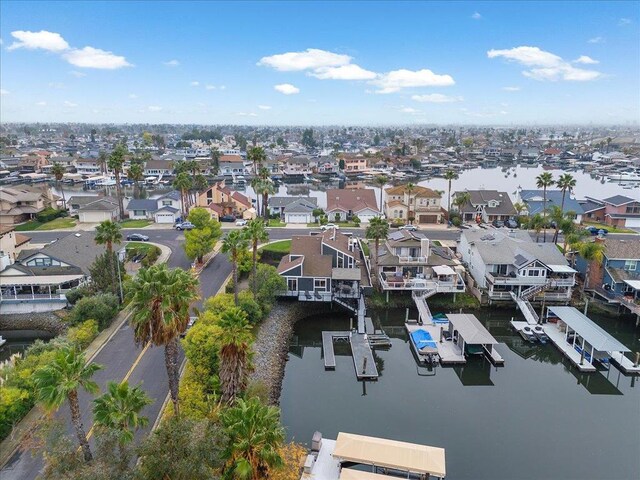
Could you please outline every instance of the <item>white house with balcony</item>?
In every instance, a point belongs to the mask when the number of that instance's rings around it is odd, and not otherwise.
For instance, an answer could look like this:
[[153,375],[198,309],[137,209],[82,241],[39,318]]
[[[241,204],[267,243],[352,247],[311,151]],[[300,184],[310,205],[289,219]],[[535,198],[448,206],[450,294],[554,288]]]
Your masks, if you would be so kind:
[[489,302],[498,301],[511,301],[517,298],[524,298],[531,301],[542,300],[546,302],[556,302],[565,303],[569,302],[575,282],[576,271],[570,267],[567,260],[554,243],[535,243],[526,231],[478,230],[463,230],[459,244],[458,252],[480,291],[487,295]]
[[378,275],[382,289],[386,291],[401,290],[401,291],[428,290],[434,293],[449,293],[464,292],[466,287],[462,275],[464,268],[449,248],[437,245],[420,233],[403,230],[399,230],[390,234],[384,244],[380,249],[377,263]]

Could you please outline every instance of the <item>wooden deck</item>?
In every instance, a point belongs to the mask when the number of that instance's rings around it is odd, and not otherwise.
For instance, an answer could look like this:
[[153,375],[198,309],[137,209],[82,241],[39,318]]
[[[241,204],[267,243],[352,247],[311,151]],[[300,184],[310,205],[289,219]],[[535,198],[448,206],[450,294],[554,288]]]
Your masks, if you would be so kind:
[[343,331],[322,331],[322,343],[324,362],[325,369],[335,369],[336,365],[336,360],[334,350],[334,346],[333,342],[335,338],[348,339],[349,335],[349,332]]
[[379,375],[375,363],[372,350],[366,334],[356,333],[352,333],[350,337],[350,342],[356,375],[359,380],[370,379],[377,379]]
[[634,366],[633,362],[621,352],[612,352],[611,355],[611,362],[615,364],[617,368],[618,368],[624,373],[636,374],[640,374],[640,365]]
[[596,368],[584,357],[583,362],[581,365],[581,354],[573,348],[574,347],[565,340],[565,334],[558,329],[556,324],[549,323],[544,326],[543,329],[551,341],[566,357],[570,359],[581,372],[595,372]]
[[451,341],[444,340],[440,343],[440,325],[420,325],[411,323],[407,323],[405,326],[410,335],[414,331],[422,329],[428,332],[436,343],[436,345],[440,359],[441,365],[460,364],[467,363],[463,353],[459,347]]

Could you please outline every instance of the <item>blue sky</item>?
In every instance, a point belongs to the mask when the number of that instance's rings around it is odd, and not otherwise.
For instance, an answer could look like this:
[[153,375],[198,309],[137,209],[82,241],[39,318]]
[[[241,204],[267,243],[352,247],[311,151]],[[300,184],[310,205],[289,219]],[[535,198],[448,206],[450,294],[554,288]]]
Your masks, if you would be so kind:
[[38,2],[3,0],[0,4],[0,55],[1,121],[27,121],[297,125],[362,124],[373,125],[425,123],[446,124],[638,124],[640,117],[640,2],[359,2],[245,2],[223,3],[191,2]]

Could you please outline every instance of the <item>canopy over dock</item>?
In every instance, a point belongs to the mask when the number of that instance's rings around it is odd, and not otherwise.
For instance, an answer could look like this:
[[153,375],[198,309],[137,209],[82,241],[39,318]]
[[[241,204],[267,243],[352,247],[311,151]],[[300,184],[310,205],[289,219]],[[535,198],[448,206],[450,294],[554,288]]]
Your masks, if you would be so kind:
[[352,462],[367,465],[426,475],[431,475],[442,478],[446,476],[445,457],[445,450],[441,448],[403,442],[340,432],[336,441],[333,457],[339,459],[340,462]]
[[340,475],[339,480],[398,480],[398,477],[392,477],[392,476],[350,469],[342,469]]
[[584,339],[596,350],[603,352],[629,352],[630,350],[624,345],[579,311],[575,307],[559,306],[548,306],[548,313],[556,317]]
[[473,314],[446,314],[453,329],[457,330],[460,336],[463,337],[466,344],[475,345],[494,345],[499,343],[489,332]]

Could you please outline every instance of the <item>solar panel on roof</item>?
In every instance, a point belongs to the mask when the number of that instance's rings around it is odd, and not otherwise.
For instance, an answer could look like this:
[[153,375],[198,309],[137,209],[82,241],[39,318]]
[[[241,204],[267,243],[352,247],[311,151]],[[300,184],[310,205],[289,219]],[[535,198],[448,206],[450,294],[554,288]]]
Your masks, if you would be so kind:
[[390,234],[389,237],[392,240],[399,240],[403,238],[404,238],[402,231],[395,231]]

